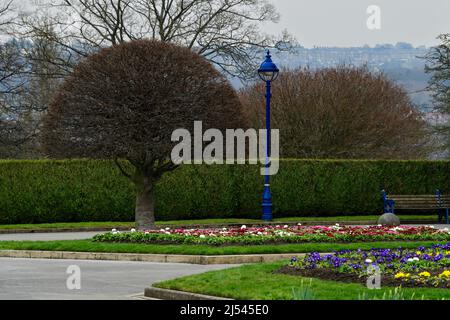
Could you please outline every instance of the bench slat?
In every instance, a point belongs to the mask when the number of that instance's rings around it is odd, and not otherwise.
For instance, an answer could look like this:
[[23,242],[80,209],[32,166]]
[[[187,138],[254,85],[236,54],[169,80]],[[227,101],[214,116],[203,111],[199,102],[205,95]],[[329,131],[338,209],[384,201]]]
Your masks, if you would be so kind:
[[401,198],[391,197],[388,199],[396,199],[400,201],[413,201],[417,200],[424,201],[436,201],[439,199],[437,198],[411,198],[405,199],[407,198]]
[[394,199],[396,198],[392,199],[399,202],[415,203],[419,202],[430,203],[437,203],[438,201],[438,199],[411,199],[407,200],[403,199]]
[[[389,195],[386,197],[390,198],[405,199],[436,199],[439,198],[435,195],[410,195],[406,196],[402,195]],[[440,199],[443,200],[450,200],[450,196],[443,196],[441,195]]]
[[441,207],[436,204],[434,205],[422,204],[414,204],[416,205],[408,204],[410,205],[406,204],[396,203],[396,205],[394,205],[398,208],[401,207],[405,208],[406,207],[412,208],[423,207],[436,208],[438,208]]
[[390,194],[387,196],[392,197],[405,198],[416,197],[435,198],[438,196],[434,195],[426,194],[410,195],[398,195]]
[[413,201],[409,202],[403,201],[394,201],[398,204],[434,204],[438,205],[438,202],[436,201],[432,202],[420,201]]
[[437,199],[431,200],[411,199],[413,200],[396,199],[392,199],[397,202],[410,203],[438,203],[439,201]]
[[398,210],[434,210],[441,209],[438,207],[423,207],[419,206],[409,207],[404,207],[400,206],[395,208]]
[[398,198],[392,197],[389,199],[396,199],[400,201],[413,201],[417,200],[424,201],[436,201],[439,199],[437,198],[407,198],[409,199],[403,198]]
[[439,199],[436,195],[429,194],[427,195],[388,195],[387,198],[395,201],[395,208],[402,210],[430,210],[443,209],[450,208],[450,195],[441,195]]
[[438,204],[438,201],[429,202],[427,201],[394,201],[398,204],[402,203],[403,204]]

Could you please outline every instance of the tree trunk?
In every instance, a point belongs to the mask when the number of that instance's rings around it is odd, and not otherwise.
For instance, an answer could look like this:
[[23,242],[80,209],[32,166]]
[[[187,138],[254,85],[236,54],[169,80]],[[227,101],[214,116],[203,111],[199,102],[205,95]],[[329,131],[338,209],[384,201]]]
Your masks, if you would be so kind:
[[153,182],[151,178],[147,177],[140,176],[136,183],[137,190],[136,193],[136,199],[135,216],[136,226],[138,230],[148,230],[155,229],[154,200],[154,186]]

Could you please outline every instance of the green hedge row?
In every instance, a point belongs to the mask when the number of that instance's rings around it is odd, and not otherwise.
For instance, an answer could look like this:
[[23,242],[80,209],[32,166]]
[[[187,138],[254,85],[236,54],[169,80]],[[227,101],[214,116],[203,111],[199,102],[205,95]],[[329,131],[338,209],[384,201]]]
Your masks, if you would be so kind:
[[[388,192],[408,194],[434,193],[435,188],[450,192],[450,161],[355,161],[321,160],[282,160],[279,174],[272,179],[272,186],[275,216],[377,214],[382,213],[382,204],[379,191],[384,187]],[[39,161],[0,161],[0,224],[90,221],[132,221],[134,216],[134,190],[132,184],[121,175],[113,163],[108,161],[80,160],[54,161],[43,160]],[[156,214],[158,220],[240,217],[259,218],[263,182],[259,166],[186,166],[165,175],[156,190]]]

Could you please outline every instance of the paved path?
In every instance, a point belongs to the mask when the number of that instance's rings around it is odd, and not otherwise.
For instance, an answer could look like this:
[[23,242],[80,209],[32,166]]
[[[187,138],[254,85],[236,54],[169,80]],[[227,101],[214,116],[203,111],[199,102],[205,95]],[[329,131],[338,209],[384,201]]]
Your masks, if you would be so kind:
[[[155,282],[161,281],[208,271],[228,268],[234,266],[226,265],[207,266],[183,264],[169,264],[134,262],[87,261],[26,259],[18,259],[0,258],[0,300],[7,299],[17,300],[24,299],[52,299],[63,300],[68,299],[75,300],[79,299],[100,300],[132,299],[138,294],[142,295],[145,287]],[[70,265],[79,265],[81,272],[81,290],[68,290],[66,284],[67,279],[70,275],[65,272]]]
[[89,239],[98,234],[102,232],[59,232],[57,233],[22,233],[4,234],[0,234],[0,241],[42,241],[63,240],[76,240]]

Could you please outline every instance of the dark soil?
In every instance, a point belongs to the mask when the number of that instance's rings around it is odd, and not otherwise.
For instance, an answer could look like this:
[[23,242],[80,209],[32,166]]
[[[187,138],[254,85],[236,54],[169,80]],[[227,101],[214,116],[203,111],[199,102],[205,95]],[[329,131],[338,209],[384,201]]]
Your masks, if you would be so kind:
[[[356,274],[346,273],[341,273],[333,270],[327,269],[302,269],[288,266],[284,266],[273,273],[313,278],[316,278],[324,280],[328,280],[347,283],[357,283],[361,284],[365,286],[368,278],[366,277],[360,277]],[[399,279],[395,279],[393,275],[383,276],[382,274],[381,279],[381,285],[391,287],[399,287],[420,288],[418,287],[427,288],[436,288],[429,284],[420,284],[403,281]],[[450,287],[447,283],[447,287],[442,287],[449,289]]]

